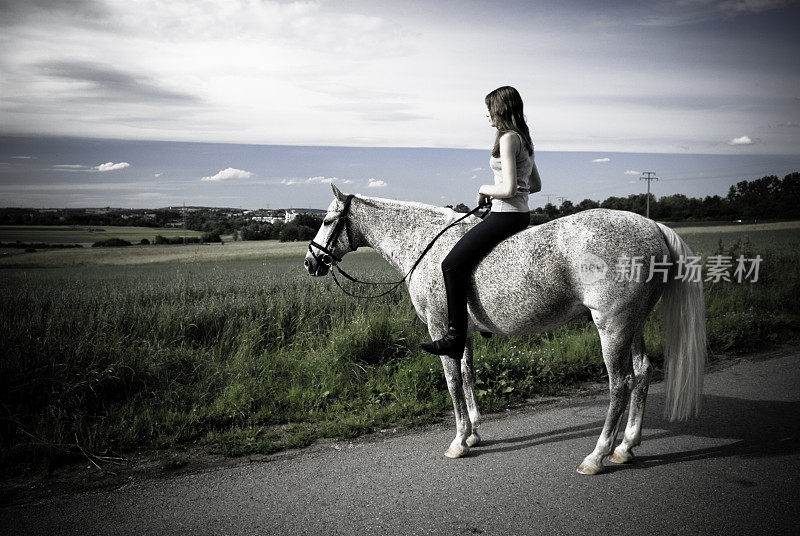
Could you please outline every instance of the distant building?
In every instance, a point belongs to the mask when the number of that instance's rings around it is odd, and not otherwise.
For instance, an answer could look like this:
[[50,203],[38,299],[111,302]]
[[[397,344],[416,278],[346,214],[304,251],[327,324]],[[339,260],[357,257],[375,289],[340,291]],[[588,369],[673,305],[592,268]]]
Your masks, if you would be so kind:
[[294,220],[299,214],[298,212],[293,210],[291,212],[287,210],[282,218],[277,216],[250,216],[250,221],[269,223],[273,224],[278,223],[288,223]]

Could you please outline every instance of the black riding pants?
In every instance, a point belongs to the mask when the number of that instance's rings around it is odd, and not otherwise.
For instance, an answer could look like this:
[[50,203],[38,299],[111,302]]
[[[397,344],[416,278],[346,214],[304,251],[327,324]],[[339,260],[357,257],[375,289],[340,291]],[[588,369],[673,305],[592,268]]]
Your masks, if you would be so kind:
[[488,216],[465,234],[453,247],[442,263],[448,306],[448,320],[451,327],[461,331],[466,331],[467,319],[466,303],[470,275],[479,262],[498,244],[503,240],[528,227],[530,219],[528,212],[490,212]]

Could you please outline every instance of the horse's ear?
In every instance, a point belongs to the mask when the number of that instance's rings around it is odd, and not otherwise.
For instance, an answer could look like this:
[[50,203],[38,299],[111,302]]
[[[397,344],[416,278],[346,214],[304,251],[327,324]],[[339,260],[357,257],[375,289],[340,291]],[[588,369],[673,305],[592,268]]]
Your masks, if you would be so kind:
[[331,185],[334,195],[338,200],[343,201],[345,200],[347,196],[340,191],[332,182]]

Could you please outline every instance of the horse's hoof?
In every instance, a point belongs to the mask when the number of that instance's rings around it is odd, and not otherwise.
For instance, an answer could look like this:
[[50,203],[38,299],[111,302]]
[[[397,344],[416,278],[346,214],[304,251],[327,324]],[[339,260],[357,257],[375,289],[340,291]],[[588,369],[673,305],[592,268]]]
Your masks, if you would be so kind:
[[611,455],[608,460],[616,464],[625,464],[630,462],[634,459],[634,455],[631,451],[619,448],[622,446],[616,448],[612,455]]
[[460,458],[466,456],[469,452],[468,446],[460,444],[451,444],[445,452],[445,456],[449,458],[454,459]]
[[586,475],[594,475],[602,473],[604,470],[603,464],[597,464],[590,461],[584,460],[577,469],[578,473]]
[[467,438],[466,443],[468,447],[473,447],[477,445],[481,442],[481,438],[477,432],[474,432]]

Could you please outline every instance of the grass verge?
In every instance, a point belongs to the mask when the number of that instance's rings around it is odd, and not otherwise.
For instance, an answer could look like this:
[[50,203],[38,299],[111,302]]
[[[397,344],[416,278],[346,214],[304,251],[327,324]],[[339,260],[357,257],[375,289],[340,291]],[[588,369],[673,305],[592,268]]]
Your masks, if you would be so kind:
[[[12,472],[38,467],[47,469],[72,460],[89,458],[99,464],[135,448],[169,448],[201,443],[214,452],[237,456],[305,446],[321,437],[348,438],[390,426],[423,424],[439,420],[452,409],[438,359],[417,350],[417,343],[427,338],[425,327],[417,319],[405,290],[374,301],[357,301],[341,294],[328,279],[310,279],[303,271],[300,259],[293,257],[258,261],[46,269],[6,270],[0,286],[0,336],[4,342],[0,371],[0,428],[3,471]],[[476,338],[477,392],[483,411],[496,411],[539,395],[554,395],[578,382],[600,380],[605,376],[596,329],[584,318],[547,333],[526,337]],[[708,334],[712,352],[746,352],[795,332],[800,316],[798,255],[795,248],[767,247],[756,252],[748,239],[718,244],[719,252],[763,257],[758,283],[706,283]],[[648,353],[658,367],[662,359],[661,332],[656,311],[647,322],[645,336]],[[386,273],[386,266],[375,254],[347,257],[358,273]]]

